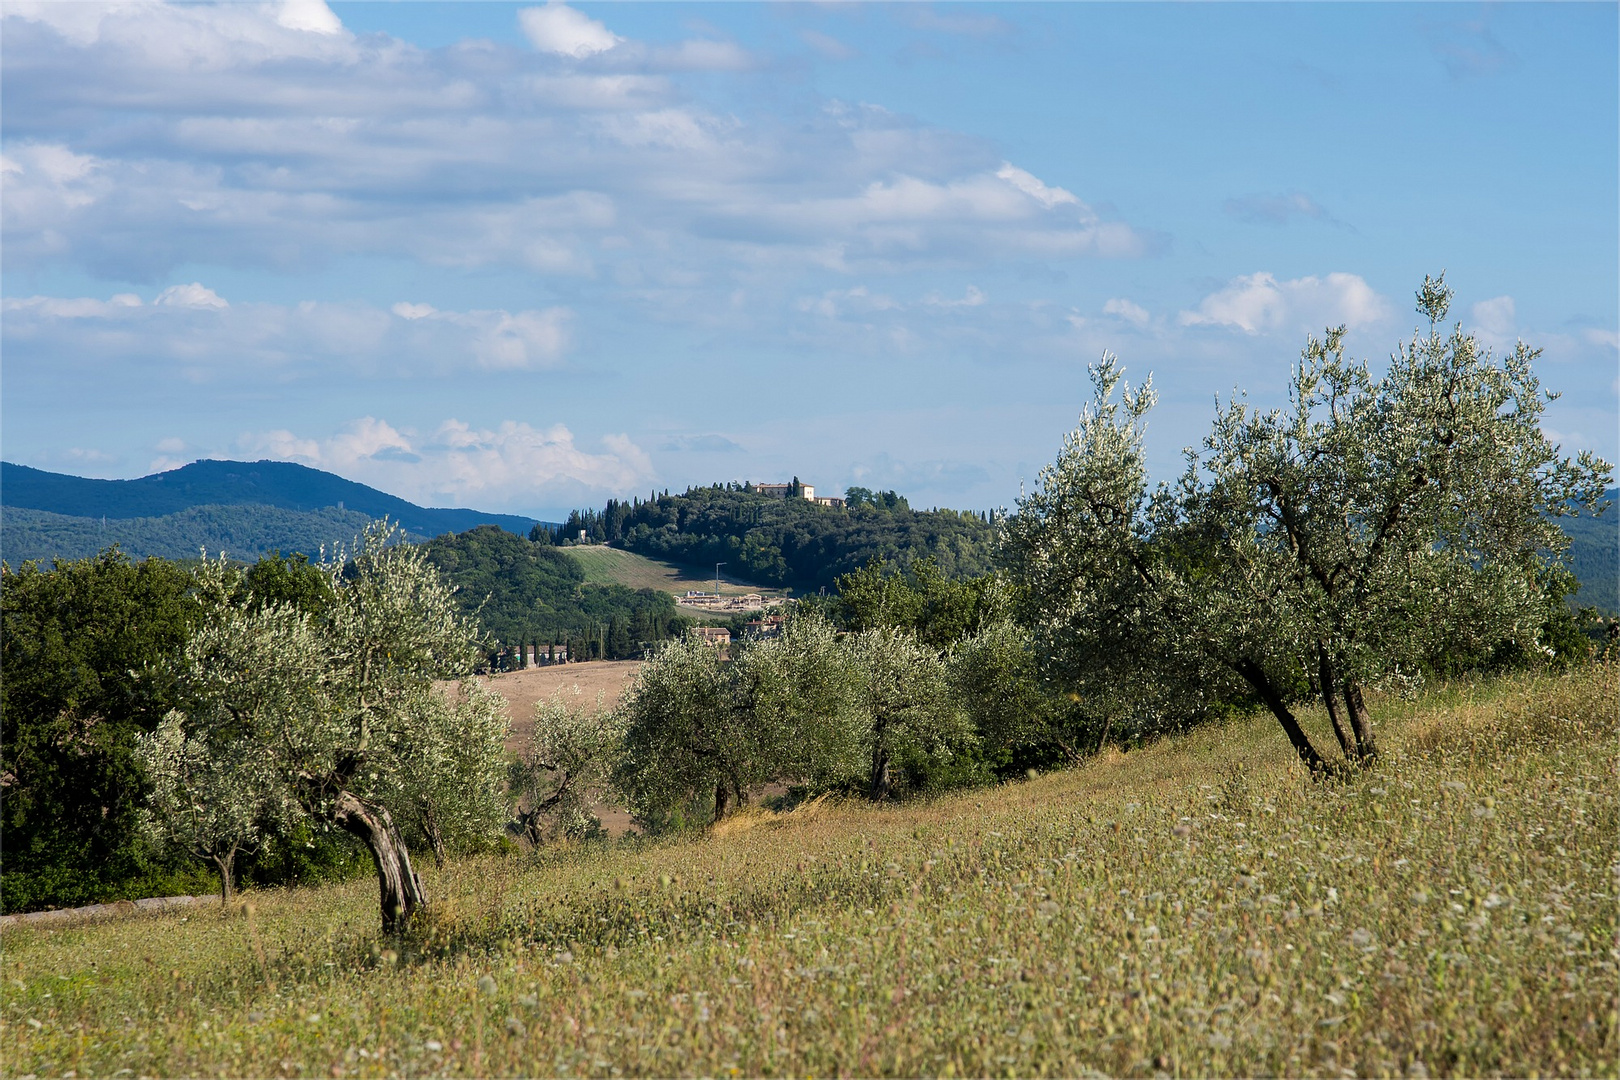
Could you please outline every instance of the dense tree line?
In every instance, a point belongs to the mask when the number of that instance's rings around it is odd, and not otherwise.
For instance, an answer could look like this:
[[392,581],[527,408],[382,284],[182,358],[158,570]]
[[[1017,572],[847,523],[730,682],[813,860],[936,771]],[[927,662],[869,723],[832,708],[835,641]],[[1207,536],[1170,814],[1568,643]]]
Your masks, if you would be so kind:
[[[289,605],[318,614],[331,600],[330,586],[305,558],[273,555],[235,573],[230,589],[200,589],[196,568],[154,558],[133,562],[114,547],[91,559],[58,562],[49,569],[30,562],[0,573],[0,759],[0,901],[7,911],[46,906],[68,906],[124,896],[196,891],[197,873],[180,852],[149,842],[140,825],[153,786],[139,755],[140,740],[155,733],[170,713],[194,703],[195,685],[184,676],[184,654],[195,633],[226,604],[256,610],[268,605]],[[240,878],[264,883],[313,880],[352,871],[358,854],[305,823],[287,822],[279,844],[261,846],[236,864]]]
[[323,547],[352,543],[372,520],[364,513],[332,507],[309,511],[254,505],[204,505],[160,516],[131,518],[72,517],[40,510],[5,507],[2,556],[13,566],[29,561],[89,559],[114,544],[134,558],[155,557],[174,560],[196,560],[201,550],[226,553],[235,559],[253,561],[272,551],[318,552]]
[[681,634],[692,622],[678,612],[671,595],[656,590],[587,583],[579,563],[546,541],[526,538],[490,525],[426,542],[423,550],[456,589],[456,602],[464,614],[476,616],[489,637],[503,645],[567,645],[573,657],[588,659],[622,659],[639,657],[647,646]]

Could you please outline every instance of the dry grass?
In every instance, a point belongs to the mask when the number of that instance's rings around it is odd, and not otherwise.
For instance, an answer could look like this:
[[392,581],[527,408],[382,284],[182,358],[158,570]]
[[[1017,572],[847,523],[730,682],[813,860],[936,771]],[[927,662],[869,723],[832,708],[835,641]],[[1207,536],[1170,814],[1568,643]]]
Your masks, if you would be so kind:
[[[689,591],[714,592],[715,578],[712,567],[688,567],[649,558],[626,550],[597,545],[586,545],[561,549],[581,565],[588,583],[603,584],[621,584],[632,589],[649,588],[679,596]],[[790,595],[787,591],[752,585],[724,575],[719,585],[722,596],[739,596],[749,593],[759,593],[767,598]]]
[[1383,764],[1351,782],[1315,786],[1300,779],[1281,734],[1264,718],[1228,725],[1017,785],[889,807],[825,803],[786,816],[757,812],[715,834],[666,843],[578,847],[461,863],[428,878],[435,914],[406,942],[377,937],[374,884],[256,894],[252,906],[56,931],[5,932],[5,1075],[767,1075],[812,1073],[853,1075],[1614,1075],[1616,1071],[1616,673],[1610,668],[1449,689],[1419,703],[1378,702]]

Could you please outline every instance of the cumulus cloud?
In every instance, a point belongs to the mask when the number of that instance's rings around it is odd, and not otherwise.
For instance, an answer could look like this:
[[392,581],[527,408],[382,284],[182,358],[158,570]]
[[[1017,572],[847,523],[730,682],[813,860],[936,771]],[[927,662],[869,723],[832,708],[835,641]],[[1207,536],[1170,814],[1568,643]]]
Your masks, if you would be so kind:
[[197,282],[187,284],[171,286],[160,292],[153,300],[154,305],[163,306],[218,310],[230,307],[229,303],[212,290]]
[[282,0],[278,7],[276,19],[278,24],[289,29],[329,35],[341,33],[343,28],[340,20],[323,0]]
[[1150,315],[1145,309],[1130,300],[1122,298],[1113,298],[1106,301],[1103,307],[1104,314],[1115,316],[1127,322],[1140,327],[1145,327],[1150,321]]
[[1062,188],[1050,187],[1026,171],[1004,162],[996,174],[997,178],[1002,180],[1033,198],[1045,208],[1050,209],[1063,204],[1079,205],[1078,198]]
[[796,303],[798,310],[832,319],[852,314],[861,315],[900,309],[899,303],[891,297],[880,293],[873,293],[865,284],[847,289],[827,291],[816,297],[801,297]]
[[615,492],[637,489],[652,481],[654,472],[649,456],[627,435],[605,435],[597,452],[579,447],[572,431],[560,424],[542,428],[513,419],[485,429],[451,418],[425,434],[396,427],[382,419],[368,416],[356,419],[325,436],[302,435],[283,429],[245,435],[237,441],[237,453],[295,461],[329,471],[427,505],[538,506],[559,495],[578,491]]
[[1340,272],[1280,281],[1267,271],[1237,278],[1223,288],[1205,297],[1196,310],[1181,311],[1178,322],[1185,326],[1209,325],[1236,328],[1250,334],[1320,328],[1342,324],[1354,329],[1379,323],[1391,317],[1391,305],[1358,275]]
[[551,0],[544,7],[522,9],[519,13],[520,25],[531,44],[539,51],[579,58],[589,57],[613,48],[624,41],[599,22],[557,0]]
[[1489,300],[1482,300],[1467,311],[1474,317],[1474,325],[1481,335],[1499,340],[1513,337],[1517,323],[1515,317],[1516,312],[1512,296],[1495,296]]
[[1586,342],[1592,345],[1611,350],[1620,350],[1620,333],[1613,329],[1603,328],[1588,328],[1582,336]]

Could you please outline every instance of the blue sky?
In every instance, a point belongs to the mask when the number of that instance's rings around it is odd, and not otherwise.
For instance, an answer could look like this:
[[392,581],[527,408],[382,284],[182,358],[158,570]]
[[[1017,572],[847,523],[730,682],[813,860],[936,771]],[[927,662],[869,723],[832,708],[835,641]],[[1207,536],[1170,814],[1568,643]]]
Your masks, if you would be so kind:
[[1521,339],[1543,348],[1542,380],[1565,393],[1546,422],[1560,444],[1617,458],[1620,297],[1620,29],[1616,5],[324,4],[5,4],[1,43],[0,453],[8,460],[84,475],[128,478],[202,457],[295,459],[421,502],[552,516],[614,496],[737,478],[900,489],[916,504],[982,509],[1010,503],[1052,457],[1087,396],[1086,366],[1106,348],[1161,390],[1149,437],[1155,472],[1167,478],[1234,387],[1275,404],[1307,333],[1345,322],[1353,351],[1378,363],[1417,325],[1411,296],[1424,274],[1446,269],[1457,318],[1498,349]]

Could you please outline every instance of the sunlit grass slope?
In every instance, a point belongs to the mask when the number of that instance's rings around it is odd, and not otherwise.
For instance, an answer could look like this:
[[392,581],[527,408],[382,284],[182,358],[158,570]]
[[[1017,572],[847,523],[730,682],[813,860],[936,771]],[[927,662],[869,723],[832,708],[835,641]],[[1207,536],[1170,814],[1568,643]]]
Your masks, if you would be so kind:
[[[564,552],[581,564],[587,583],[602,584],[619,584],[633,589],[648,588],[681,596],[689,590],[714,592],[716,579],[711,568],[692,568],[650,558],[631,551],[599,545],[565,547]],[[722,576],[720,587],[722,595],[731,596],[754,592],[767,596],[787,595],[785,590],[763,588]]]
[[713,835],[640,848],[587,848],[465,862],[427,876],[437,913],[418,937],[399,945],[378,939],[375,885],[258,894],[249,908],[5,935],[4,1069],[7,1076],[559,1074],[1150,1075],[1614,1075],[1616,1071],[1616,678],[1611,668],[1441,691],[1416,704],[1385,702],[1378,711],[1386,761],[1372,774],[1336,786],[1303,783],[1274,725],[1258,718],[1008,787],[887,808],[826,804],[777,818],[756,812]]

